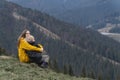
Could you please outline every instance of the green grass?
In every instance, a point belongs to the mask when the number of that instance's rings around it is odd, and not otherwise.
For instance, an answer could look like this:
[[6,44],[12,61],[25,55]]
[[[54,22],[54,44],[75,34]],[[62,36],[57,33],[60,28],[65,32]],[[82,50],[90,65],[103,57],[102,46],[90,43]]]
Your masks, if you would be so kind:
[[0,80],[91,80],[93,79],[86,78],[82,78],[72,77],[68,75],[65,75],[61,73],[57,73],[52,70],[48,68],[49,69],[43,69],[39,67],[35,64],[31,63],[32,64],[21,63],[17,60],[19,59],[13,58],[1,58],[0,56]]

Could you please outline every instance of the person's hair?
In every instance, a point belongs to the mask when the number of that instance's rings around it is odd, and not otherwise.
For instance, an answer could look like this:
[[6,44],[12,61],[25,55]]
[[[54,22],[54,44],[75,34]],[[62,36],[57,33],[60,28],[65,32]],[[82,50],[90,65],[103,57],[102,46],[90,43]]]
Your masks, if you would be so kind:
[[31,35],[25,38],[27,42],[34,42],[34,37],[35,36]]
[[24,29],[18,38],[17,48],[18,46],[19,48],[20,40],[23,36],[24,39],[26,36],[26,32],[30,30],[26,29],[25,30]]

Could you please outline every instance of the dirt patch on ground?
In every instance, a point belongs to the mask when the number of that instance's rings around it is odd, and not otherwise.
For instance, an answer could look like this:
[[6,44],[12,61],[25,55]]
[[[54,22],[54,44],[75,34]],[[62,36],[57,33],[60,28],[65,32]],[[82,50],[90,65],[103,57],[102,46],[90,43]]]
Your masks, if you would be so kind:
[[0,59],[11,59],[13,57],[7,56],[0,56]]

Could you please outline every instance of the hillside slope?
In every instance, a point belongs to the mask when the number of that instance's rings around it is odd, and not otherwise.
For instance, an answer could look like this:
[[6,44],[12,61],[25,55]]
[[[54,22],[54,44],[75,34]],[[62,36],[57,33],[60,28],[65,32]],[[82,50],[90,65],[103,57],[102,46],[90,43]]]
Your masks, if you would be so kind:
[[18,59],[8,56],[0,56],[0,80],[92,80],[94,79],[82,78],[72,77],[68,75],[65,75],[61,73],[57,73],[48,68],[49,69],[43,69],[39,67],[35,64],[31,63],[31,64],[20,63],[18,60]]

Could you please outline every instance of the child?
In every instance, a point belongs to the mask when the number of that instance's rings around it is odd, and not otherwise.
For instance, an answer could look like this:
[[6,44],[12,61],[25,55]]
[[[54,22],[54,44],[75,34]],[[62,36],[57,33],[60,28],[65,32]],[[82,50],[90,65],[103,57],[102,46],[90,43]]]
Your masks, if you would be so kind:
[[[49,58],[49,56],[44,54],[38,53],[40,52],[32,51],[26,51],[26,52],[31,60],[31,62],[34,62],[39,65],[39,66],[44,68],[48,66]],[[40,44],[37,44],[35,41],[35,40],[34,36],[31,35],[25,38],[28,43],[34,46],[39,47],[44,47]]]

